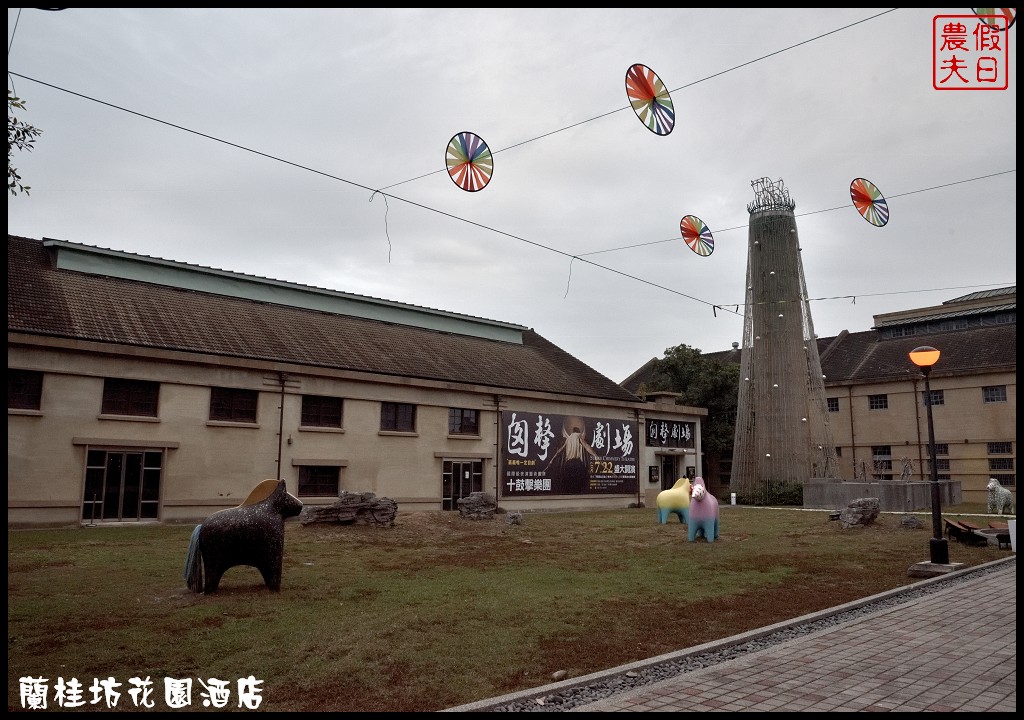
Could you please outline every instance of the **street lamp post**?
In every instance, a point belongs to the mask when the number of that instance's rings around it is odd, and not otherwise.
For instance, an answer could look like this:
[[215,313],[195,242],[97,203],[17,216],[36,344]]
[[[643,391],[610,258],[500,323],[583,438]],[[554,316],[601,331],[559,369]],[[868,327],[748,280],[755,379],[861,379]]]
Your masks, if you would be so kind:
[[940,351],[930,346],[922,346],[916,348],[909,353],[910,360],[919,367],[924,377],[925,397],[931,477],[932,513],[933,535],[929,543],[931,564],[949,564],[948,541],[943,537],[941,522],[941,502],[936,454],[932,408],[932,400],[929,379],[930,372],[940,356]]

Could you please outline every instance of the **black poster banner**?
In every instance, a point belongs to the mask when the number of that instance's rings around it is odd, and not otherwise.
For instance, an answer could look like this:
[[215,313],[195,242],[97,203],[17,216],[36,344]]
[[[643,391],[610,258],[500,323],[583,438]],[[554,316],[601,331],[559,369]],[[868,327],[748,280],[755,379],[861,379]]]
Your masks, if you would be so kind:
[[607,494],[635,493],[637,489],[638,448],[637,443],[638,422],[587,417],[513,411],[502,411],[504,447],[501,454],[502,496],[536,495]]

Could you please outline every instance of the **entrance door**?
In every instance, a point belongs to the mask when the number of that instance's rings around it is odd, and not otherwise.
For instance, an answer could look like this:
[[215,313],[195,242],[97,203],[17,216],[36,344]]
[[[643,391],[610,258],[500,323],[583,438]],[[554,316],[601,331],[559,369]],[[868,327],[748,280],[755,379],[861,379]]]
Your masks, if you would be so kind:
[[458,510],[458,500],[464,497],[468,497],[472,492],[482,492],[483,462],[479,460],[443,460],[442,489],[442,509],[447,511]]
[[157,519],[159,507],[159,491],[162,461],[162,451],[124,451],[89,449],[87,458],[85,490],[82,507],[82,520],[126,521],[145,519]]
[[679,478],[678,469],[677,457],[672,455],[661,455],[661,484],[663,490],[672,488]]

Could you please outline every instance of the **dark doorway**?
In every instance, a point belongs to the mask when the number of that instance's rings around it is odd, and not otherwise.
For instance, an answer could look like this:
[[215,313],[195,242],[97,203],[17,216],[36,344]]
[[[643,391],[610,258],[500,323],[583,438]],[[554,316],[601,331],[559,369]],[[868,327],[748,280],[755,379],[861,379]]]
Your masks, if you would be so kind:
[[672,488],[675,484],[679,477],[678,470],[678,457],[671,455],[661,455],[661,486],[663,490]]

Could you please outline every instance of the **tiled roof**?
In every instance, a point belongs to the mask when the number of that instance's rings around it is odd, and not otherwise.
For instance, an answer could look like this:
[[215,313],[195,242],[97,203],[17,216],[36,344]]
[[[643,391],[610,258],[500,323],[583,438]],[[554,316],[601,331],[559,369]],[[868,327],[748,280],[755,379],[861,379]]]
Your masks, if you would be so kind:
[[929,345],[941,350],[941,357],[933,369],[933,377],[948,374],[965,374],[1012,369],[1016,367],[1016,324],[1006,324],[940,332],[892,339],[880,339],[875,331],[869,331],[845,334],[821,360],[822,371],[826,378],[826,384],[902,379],[919,372],[909,359],[909,352],[918,346]]
[[979,291],[958,297],[944,302],[943,304],[948,304],[981,299],[987,299],[1005,296],[1015,295],[1016,291],[1016,286],[1010,286],[1008,287]]
[[[966,374],[993,371],[1016,370],[1016,324],[1003,324],[882,340],[874,330],[816,339],[826,385],[898,380],[919,373],[909,359],[909,352],[918,346],[929,345],[940,349],[942,355],[932,371],[935,378],[947,374]],[[653,362],[649,361],[623,384],[628,389],[636,393],[642,381],[650,385],[653,378]],[[702,354],[708,359],[739,364],[742,350],[732,350]]]
[[639,398],[529,329],[522,331],[522,344],[480,338],[131,280],[57,269],[41,241],[9,235],[8,260],[8,332],[270,361],[388,375],[635,403]]
[[876,324],[875,328],[886,328],[901,325],[916,325],[922,322],[932,322],[936,320],[945,320],[958,317],[971,317],[977,315],[990,315],[994,313],[1008,312],[1017,309],[1017,303],[1012,303],[1005,305],[988,305],[978,308],[969,308],[965,310],[951,310],[947,312],[928,315],[921,315],[914,317],[905,317],[898,320],[889,320]]

